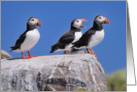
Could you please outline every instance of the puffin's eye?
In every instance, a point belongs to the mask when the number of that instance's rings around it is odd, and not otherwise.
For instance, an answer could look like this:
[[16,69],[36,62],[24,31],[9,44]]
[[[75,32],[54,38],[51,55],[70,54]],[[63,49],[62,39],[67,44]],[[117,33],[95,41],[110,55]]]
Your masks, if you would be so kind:
[[79,20],[76,21],[79,22]]
[[101,19],[101,17],[98,18]]
[[34,21],[34,19],[31,20]]

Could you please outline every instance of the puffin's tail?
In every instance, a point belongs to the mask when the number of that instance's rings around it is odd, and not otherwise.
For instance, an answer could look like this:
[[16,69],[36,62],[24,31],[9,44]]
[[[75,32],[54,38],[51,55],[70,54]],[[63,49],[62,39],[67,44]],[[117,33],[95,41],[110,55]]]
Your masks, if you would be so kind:
[[15,46],[11,46],[13,47],[9,47],[11,48],[10,52],[12,52],[15,48]]
[[54,52],[54,48],[52,46],[51,49],[50,53],[53,53]]
[[52,53],[59,49],[63,48],[64,46],[64,45],[60,43],[56,43],[55,45],[51,46],[51,50],[50,53]]

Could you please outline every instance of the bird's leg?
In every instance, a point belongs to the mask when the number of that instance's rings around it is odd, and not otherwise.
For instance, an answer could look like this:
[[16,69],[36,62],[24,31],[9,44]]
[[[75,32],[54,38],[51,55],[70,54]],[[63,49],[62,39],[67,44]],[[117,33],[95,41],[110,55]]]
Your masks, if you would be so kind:
[[68,51],[69,54],[72,54],[70,53],[72,52]]
[[31,56],[29,51],[28,50],[28,54],[30,58],[34,57],[38,57],[36,56]]
[[88,54],[89,52],[88,48],[87,50],[86,48],[87,52]]
[[25,59],[29,59],[31,57],[24,57],[23,52],[21,52],[22,58]]
[[94,52],[90,49],[91,54],[92,54],[96,57],[97,61],[98,59]]
[[65,52],[64,50],[64,54],[67,54],[66,50]]

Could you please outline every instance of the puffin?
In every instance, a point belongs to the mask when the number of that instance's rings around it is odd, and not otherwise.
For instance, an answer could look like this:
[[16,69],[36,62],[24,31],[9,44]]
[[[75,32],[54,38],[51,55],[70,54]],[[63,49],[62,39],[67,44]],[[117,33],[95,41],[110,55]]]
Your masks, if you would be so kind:
[[78,41],[74,42],[72,48],[77,49],[79,49],[86,48],[87,52],[93,54],[96,58],[98,60],[96,55],[95,54],[92,50],[91,48],[99,44],[104,38],[104,29],[102,25],[103,24],[110,24],[109,20],[103,16],[99,15],[97,16],[96,16],[93,23],[93,27],[92,27],[82,35],[82,36]]
[[67,54],[67,51],[69,55],[70,54],[72,53],[70,52],[72,45],[73,47],[72,43],[78,41],[81,37],[82,35],[81,28],[86,28],[86,27],[82,25],[82,23],[88,21],[85,19],[74,19],[71,23],[71,27],[69,31],[67,31],[64,35],[63,34],[55,45],[51,46],[51,50],[50,53],[56,52],[59,51],[64,51],[64,54]]
[[[34,57],[38,57],[36,56],[31,56],[29,50],[34,47],[39,40],[40,38],[40,34],[37,28],[35,27],[41,27],[41,22],[35,17],[30,17],[27,23],[27,28],[25,32],[19,37],[15,44],[15,46],[10,47],[11,49],[11,51],[16,52],[20,52],[22,56],[23,59],[28,59]],[[28,57],[24,57],[23,52],[26,51],[28,52]]]

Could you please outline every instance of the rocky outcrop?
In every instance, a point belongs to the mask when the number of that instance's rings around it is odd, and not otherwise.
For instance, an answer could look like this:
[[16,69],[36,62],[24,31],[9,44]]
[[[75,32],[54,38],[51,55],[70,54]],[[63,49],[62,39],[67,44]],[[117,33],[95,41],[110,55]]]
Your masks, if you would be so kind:
[[89,54],[75,54],[73,55],[64,55],[44,56],[40,56],[38,57],[25,60],[19,58],[13,59],[2,59],[1,62],[1,90],[4,91],[72,91],[82,89],[89,91],[104,91],[108,88],[106,88],[106,83],[105,74],[104,70],[100,64],[95,58],[93,55]]
[[3,50],[1,50],[1,59],[12,58],[12,56],[5,51]]

